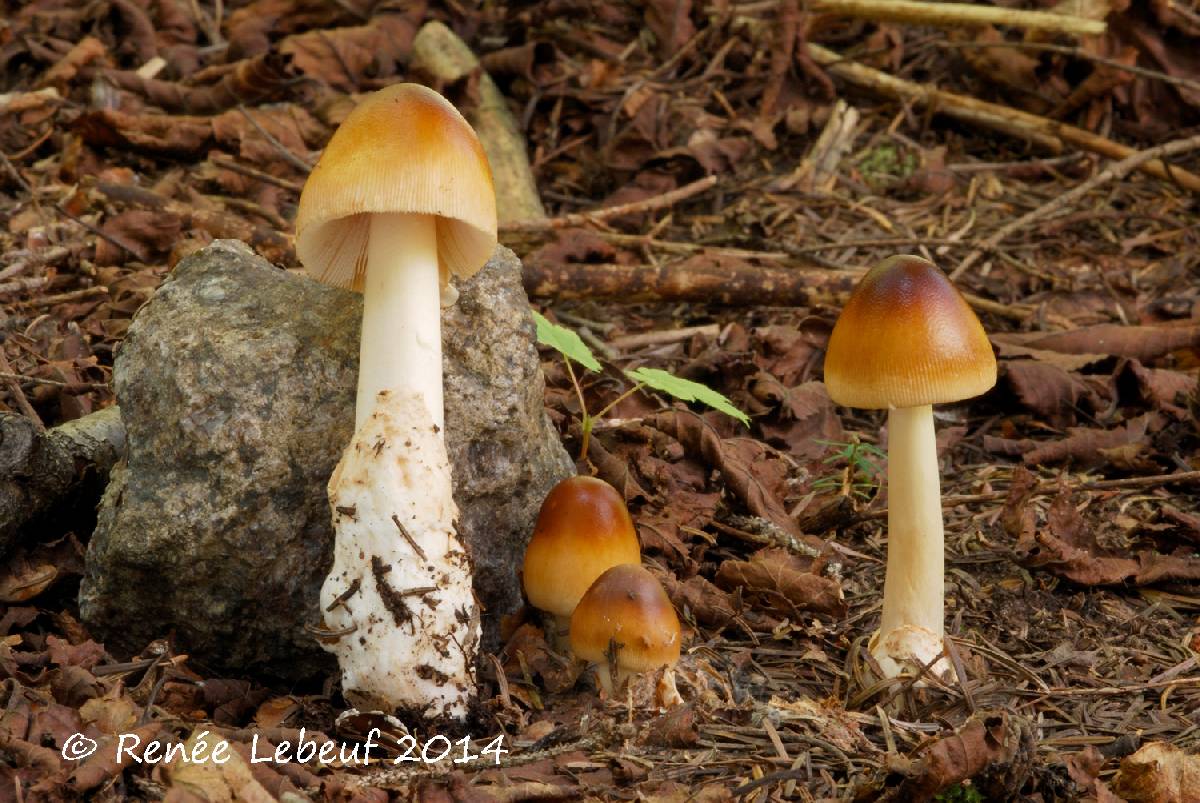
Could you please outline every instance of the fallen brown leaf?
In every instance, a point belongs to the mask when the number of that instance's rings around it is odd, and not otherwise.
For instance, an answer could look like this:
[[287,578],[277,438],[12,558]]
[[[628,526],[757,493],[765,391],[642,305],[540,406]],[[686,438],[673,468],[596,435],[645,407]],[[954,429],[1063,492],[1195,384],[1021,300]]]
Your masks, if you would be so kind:
[[987,799],[1008,800],[1019,791],[1031,771],[1034,754],[1033,731],[1026,721],[1005,712],[977,714],[953,733],[939,738],[921,752],[919,760],[914,764],[911,775],[898,787],[898,796],[890,799],[917,802],[930,800],[938,793],[969,778]]
[[1036,483],[1028,472],[1017,472],[1014,477],[1002,517],[1006,531],[1014,540],[1014,551],[1022,564],[1031,568],[1046,568],[1055,574],[1082,585],[1120,585],[1131,582],[1137,585],[1146,585],[1167,580],[1184,581],[1200,579],[1200,558],[1186,554],[1168,555],[1146,549],[1125,553],[1101,547],[1097,541],[1097,527],[1113,525],[1101,514],[1093,515],[1089,522],[1076,507],[1069,489],[1064,483],[1048,510],[1044,527],[1038,527],[1035,509],[1028,503]]
[[993,339],[1037,349],[1080,355],[1103,354],[1136,359],[1144,363],[1148,363],[1173,351],[1200,346],[1200,324],[1149,326],[1123,326],[1115,324],[1101,324],[1063,332],[1047,333],[1009,333],[993,336]]
[[[169,790],[178,788],[211,803],[272,803],[276,800],[254,777],[249,764],[239,751],[228,749],[224,754],[227,760],[220,763],[211,760],[194,762],[186,761],[174,761],[163,767]],[[216,741],[210,732],[202,739],[203,728],[197,728],[188,739],[184,749],[189,757],[197,750],[207,746],[201,755],[210,755]]]
[[828,448],[819,441],[837,442],[845,438],[840,418],[823,382],[813,381],[789,388],[764,370],[751,380],[750,393],[759,401],[779,407],[777,414],[767,419],[759,419],[759,425],[765,439],[785,443],[790,454],[801,460],[812,460],[820,457]]
[[1073,421],[1075,417],[1075,407],[1085,400],[1089,409],[1096,409],[1096,400],[1091,388],[1076,375],[1054,364],[1032,360],[1001,361],[1004,376],[1018,399],[1024,406],[1053,423]]
[[60,580],[83,574],[83,548],[71,533],[67,536],[51,543],[21,548],[8,558],[0,573],[0,602],[8,604],[25,602],[34,599]]
[[686,410],[677,409],[651,417],[647,423],[670,435],[680,442],[688,453],[696,456],[720,472],[726,484],[742,501],[751,513],[771,521],[790,535],[799,536],[800,532],[795,522],[788,514],[781,497],[789,466],[775,451],[760,441],[746,437],[723,438],[715,426],[706,418]]
[[690,613],[697,623],[720,630],[733,624],[744,623],[751,631],[770,632],[778,621],[764,612],[743,604],[739,598],[735,598],[714,585],[704,577],[697,575],[681,583],[670,573],[654,572],[662,583],[676,609],[686,615]]
[[798,610],[808,610],[841,617],[847,610],[840,584],[834,579],[813,573],[814,562],[780,548],[768,548],[755,553],[749,561],[727,560],[722,563],[715,578],[716,585],[728,589],[742,588],[746,595],[755,597],[769,610],[787,616],[794,616]]
[[1107,784],[1099,779],[1099,773],[1106,759],[1094,746],[1089,745],[1082,750],[1067,757],[1065,764],[1070,777],[1087,796],[1081,799],[1101,803],[1121,803],[1121,800],[1112,793]]
[[[1067,437],[1052,441],[1037,441],[1030,439],[1010,439],[984,435],[984,445],[987,450],[999,454],[1021,455],[1026,465],[1045,465],[1067,461],[1083,466],[1101,465],[1110,462],[1105,451],[1144,443],[1149,435],[1159,430],[1166,423],[1159,413],[1147,413],[1125,421],[1122,425],[1109,429],[1069,427]],[[1123,452],[1111,453],[1115,457],[1123,457]]]
[[871,751],[875,749],[863,733],[857,721],[837,702],[816,700],[803,695],[793,700],[786,700],[774,695],[767,704],[768,710],[782,722],[792,722],[803,723],[812,733],[846,751]]
[[1200,803],[1200,755],[1186,754],[1179,747],[1163,742],[1150,742],[1122,760],[1119,771],[1112,784],[1114,792],[1132,803]]

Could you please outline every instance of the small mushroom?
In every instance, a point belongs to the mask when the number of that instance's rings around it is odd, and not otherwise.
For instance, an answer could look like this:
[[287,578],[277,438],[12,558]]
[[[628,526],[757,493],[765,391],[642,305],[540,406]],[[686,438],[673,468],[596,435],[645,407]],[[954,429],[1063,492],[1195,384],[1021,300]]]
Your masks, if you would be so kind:
[[681,629],[677,615],[661,583],[639,563],[614,566],[601,574],[583,596],[571,617],[570,642],[572,650],[577,657],[594,665],[601,688],[610,696],[631,676],[663,667],[672,667],[679,659],[681,648]]
[[528,602],[554,617],[552,640],[558,647],[563,647],[572,614],[581,597],[602,573],[613,566],[641,561],[640,547],[632,519],[619,492],[603,480],[586,476],[574,476],[559,482],[544,499],[524,560],[523,582]]
[[888,554],[881,622],[868,647],[888,678],[911,672],[914,661],[947,679],[954,675],[944,653],[944,529],[940,499],[940,483],[932,404],[958,401],[980,395],[995,385],[997,374],[995,356],[980,322],[957,290],[933,264],[916,256],[897,256],[884,260],[861,279],[839,317],[829,339],[825,363],[825,382],[831,399],[844,406],[888,410]]

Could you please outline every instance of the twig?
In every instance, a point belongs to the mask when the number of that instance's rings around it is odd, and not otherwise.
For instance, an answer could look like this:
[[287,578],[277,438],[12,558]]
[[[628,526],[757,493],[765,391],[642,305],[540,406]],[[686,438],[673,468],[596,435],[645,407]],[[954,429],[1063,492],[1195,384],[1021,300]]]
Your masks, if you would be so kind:
[[520,221],[500,225],[500,230],[506,232],[529,231],[538,231],[571,227],[629,214],[644,212],[670,206],[680,201],[710,189],[717,183],[717,176],[709,176],[679,188],[662,194],[630,203],[606,207],[588,212],[576,213],[554,218]]
[[137,259],[141,259],[143,255],[137,248],[117,237],[108,233],[71,213],[58,204],[54,204],[56,211],[98,237],[127,252]]
[[428,559],[426,553],[407,530],[401,522],[397,514],[392,514],[392,520],[399,530],[401,534],[421,559],[427,561]]
[[[814,61],[842,80],[942,113],[960,120],[1038,142],[1056,153],[1062,153],[1064,142],[1088,151],[1122,160],[1136,153],[1134,149],[1083,129],[1037,115],[902,79],[846,59],[838,53],[809,42],[808,47]],[[1200,176],[1177,167],[1169,167],[1160,160],[1152,158],[1138,164],[1139,170],[1175,183],[1193,192],[1200,192]]]
[[106,295],[110,292],[107,287],[101,286],[84,288],[59,294],[44,296],[23,301],[17,302],[18,306],[25,306],[40,307],[83,300],[89,298],[101,295]]
[[[30,419],[39,433],[46,432],[44,423],[31,404],[17,381],[10,376],[3,379],[3,380],[17,406],[26,417]],[[2,348],[0,348],[0,370],[11,376],[14,372]]]
[[361,578],[355,578],[351,583],[348,588],[338,595],[325,609],[326,612],[332,612],[334,608],[344,604],[350,597],[359,592],[361,585]]
[[826,194],[832,190],[840,163],[853,145],[860,114],[857,109],[848,105],[844,100],[838,99],[820,136],[793,173],[779,183],[780,189],[791,189],[798,186],[804,191]]
[[91,673],[96,677],[104,677],[115,674],[122,674],[146,669],[158,663],[159,658],[156,657],[95,667]]
[[703,252],[713,256],[725,256],[743,259],[778,260],[787,260],[792,255],[784,251],[760,251],[749,249],[719,246],[702,242],[687,242],[660,240],[648,235],[601,231],[595,231],[596,235],[605,240],[624,245],[643,246],[657,248],[668,252],[689,253]]
[[287,148],[276,138],[258,123],[244,106],[239,104],[237,109],[247,120],[280,154],[283,158],[305,174],[311,172],[313,165],[298,156]]
[[1135,153],[1113,164],[1065,193],[1055,196],[1048,202],[1003,226],[984,241],[985,247],[972,250],[949,275],[952,280],[956,279],[976,262],[986,248],[994,248],[1006,238],[1015,232],[1026,228],[1036,221],[1045,221],[1052,214],[1062,208],[1073,203],[1103,183],[1123,178],[1146,163],[1200,148],[1200,134],[1187,138],[1176,140]]
[[301,191],[303,185],[283,178],[277,177],[218,154],[213,154],[208,157],[210,162],[219,168],[239,173],[256,180],[271,184],[296,193]]
[[4,294],[38,289],[47,284],[48,280],[46,277],[32,277],[34,278],[19,279],[3,283],[0,283],[0,294]]
[[83,390],[106,390],[110,387],[107,383],[87,382],[83,381],[77,382],[67,382],[56,380],[0,371],[0,379],[24,382],[55,387]]
[[148,697],[142,712],[137,721],[138,726],[144,725],[150,718],[153,706],[158,696],[170,675],[170,671],[173,667],[170,660],[164,656],[160,656],[157,662],[148,670],[152,672],[160,666],[163,666],[162,672],[154,684]]
[[287,230],[290,225],[288,221],[272,210],[251,200],[243,198],[219,195],[205,195],[204,199],[212,201],[228,209],[232,209],[245,215],[254,215],[266,221],[279,230]]
[[1105,21],[1049,12],[1020,10],[1011,8],[962,3],[920,2],[913,0],[816,0],[813,6],[816,11],[877,21],[889,21],[932,26],[957,28],[961,26],[1000,25],[1070,34],[1078,36],[1103,34],[1106,29]]
[[668,344],[688,339],[695,335],[714,337],[719,333],[721,327],[717,324],[702,325],[666,330],[659,330],[623,336],[614,339],[609,343],[613,347],[624,350],[639,348],[644,346]]
[[1200,82],[1167,74],[1160,71],[1149,69],[1088,53],[1081,48],[1048,43],[1011,41],[995,42],[948,42],[936,42],[937,47],[949,49],[968,49],[1009,48],[1042,52],[1053,52],[1104,65],[1110,68],[1200,92]]
[[[1068,490],[1092,491],[1137,488],[1147,488],[1175,484],[1187,484],[1200,483],[1200,470],[1192,471],[1094,481],[1068,486]],[[943,508],[1007,498],[1011,493],[1007,490],[976,494],[948,495],[941,500]],[[1031,495],[1040,495],[1058,491],[1062,487],[1057,480],[1040,482],[1030,491]],[[884,508],[865,512],[854,519],[859,522],[871,520],[886,519],[888,510]]]
[[1154,689],[1166,687],[1200,685],[1200,677],[1186,677],[1155,682],[1153,681],[1122,686],[1104,686],[1088,688],[1070,687],[1051,687],[1041,690],[1011,689],[1011,693],[1044,697],[1064,697],[1102,695],[1106,696],[1115,695],[1119,696],[1139,691],[1148,691]]
[[23,177],[9,158],[3,151],[0,151],[0,162],[14,179],[29,196],[36,209],[39,207],[36,195],[31,187],[24,177]]
[[1074,153],[1068,155],[1021,161],[989,162],[965,162],[946,165],[946,169],[953,173],[996,172],[1004,172],[1023,171],[1036,168],[1046,168],[1069,164],[1079,161],[1084,158],[1083,154]]
[[789,244],[785,246],[790,254],[799,256],[821,251],[894,246],[915,247],[919,246],[936,247],[942,246],[957,247],[978,247],[979,240],[939,238],[927,238],[914,235],[907,237],[891,237],[852,239],[845,239],[836,241],[798,245]]
[[67,248],[60,246],[53,246],[32,251],[24,250],[17,252],[10,252],[4,256],[24,255],[24,259],[19,259],[0,270],[0,281],[6,281],[20,275],[31,267],[55,263],[69,256],[71,252]]

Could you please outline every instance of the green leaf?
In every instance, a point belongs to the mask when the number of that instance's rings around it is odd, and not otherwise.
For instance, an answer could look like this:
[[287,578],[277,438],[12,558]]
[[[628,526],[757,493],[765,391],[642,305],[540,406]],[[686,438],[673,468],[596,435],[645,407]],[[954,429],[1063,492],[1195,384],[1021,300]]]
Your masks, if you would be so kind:
[[750,421],[749,417],[733,405],[728,398],[705,385],[677,377],[663,370],[641,367],[633,371],[625,371],[630,378],[648,387],[668,394],[683,401],[697,401],[733,417],[749,427]]
[[538,342],[554,349],[566,357],[575,361],[589,370],[599,372],[603,369],[587,346],[574,331],[552,323],[534,309],[532,311],[536,326]]

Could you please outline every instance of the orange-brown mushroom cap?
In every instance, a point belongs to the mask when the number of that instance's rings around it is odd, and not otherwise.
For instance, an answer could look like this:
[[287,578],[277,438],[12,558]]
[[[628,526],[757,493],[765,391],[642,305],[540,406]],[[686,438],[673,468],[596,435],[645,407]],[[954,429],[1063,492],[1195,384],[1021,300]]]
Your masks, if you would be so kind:
[[956,401],[980,395],[996,384],[997,372],[994,354],[979,320],[958,291],[934,264],[916,256],[894,256],[881,262],[860,280],[834,326],[828,343],[824,370],[826,387],[832,400],[845,406],[868,409],[901,408]]
[[492,177],[487,158],[472,127],[439,93],[418,84],[393,84],[365,98],[347,117],[334,134],[303,187],[296,219],[296,252],[309,274],[322,282],[362,292],[370,214],[390,212],[436,215],[436,228],[439,269],[444,286],[450,274],[463,278],[473,275],[489,259],[497,243],[497,217]]
[[569,617],[583,594],[604,571],[619,564],[641,562],[640,547],[631,517],[620,494],[608,483],[593,477],[575,476],[558,483],[544,500],[524,561],[523,582],[528,600],[535,607],[562,617]]
[[681,652],[681,629],[677,615],[661,583],[640,564],[627,564],[614,567],[603,573],[584,595],[571,618],[570,641],[572,652],[580,659],[594,663],[606,663],[610,643],[617,645],[616,664],[622,672],[641,673],[660,667],[674,665]]

